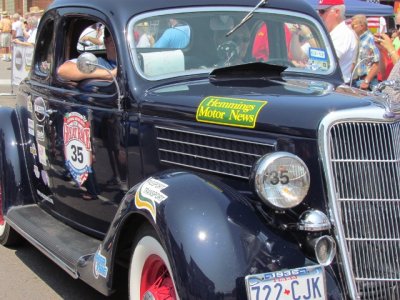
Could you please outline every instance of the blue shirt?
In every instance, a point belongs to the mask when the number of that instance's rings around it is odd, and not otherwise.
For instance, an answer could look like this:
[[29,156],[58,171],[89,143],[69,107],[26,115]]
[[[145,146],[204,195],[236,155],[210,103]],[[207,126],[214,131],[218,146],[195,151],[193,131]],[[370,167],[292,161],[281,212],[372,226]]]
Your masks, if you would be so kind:
[[190,29],[188,25],[178,25],[175,27],[173,27],[166,30],[162,35],[159,40],[155,43],[154,47],[157,48],[182,48],[186,47],[189,43],[190,37]]
[[357,69],[358,76],[364,76],[368,74],[370,70],[371,65],[369,64],[379,62],[380,58],[380,53],[378,48],[376,47],[373,34],[368,30],[360,36],[359,43],[359,49],[358,62],[364,59],[366,59],[360,63]]
[[109,60],[105,59],[102,57],[98,57],[98,64],[110,70],[114,69],[116,66],[116,62]]

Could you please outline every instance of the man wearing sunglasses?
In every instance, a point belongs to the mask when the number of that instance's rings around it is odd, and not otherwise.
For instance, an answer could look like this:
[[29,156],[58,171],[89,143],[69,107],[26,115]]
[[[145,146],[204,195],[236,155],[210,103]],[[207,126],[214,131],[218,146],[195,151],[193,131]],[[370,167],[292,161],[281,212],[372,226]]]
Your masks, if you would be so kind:
[[320,0],[317,9],[321,18],[330,34],[337,56],[339,60],[339,64],[343,74],[344,83],[349,83],[351,78],[351,73],[357,59],[358,47],[358,39],[354,31],[345,24],[345,9],[344,0]]

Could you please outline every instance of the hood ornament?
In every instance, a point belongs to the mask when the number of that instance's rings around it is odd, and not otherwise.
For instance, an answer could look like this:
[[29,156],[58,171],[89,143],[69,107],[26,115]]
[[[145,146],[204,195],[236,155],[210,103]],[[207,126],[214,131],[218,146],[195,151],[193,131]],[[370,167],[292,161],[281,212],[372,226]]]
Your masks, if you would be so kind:
[[400,90],[400,79],[393,80],[388,80],[381,82],[373,88],[372,95],[378,98],[385,107],[385,111],[384,118],[391,119],[400,119],[400,103],[395,103],[395,96]]

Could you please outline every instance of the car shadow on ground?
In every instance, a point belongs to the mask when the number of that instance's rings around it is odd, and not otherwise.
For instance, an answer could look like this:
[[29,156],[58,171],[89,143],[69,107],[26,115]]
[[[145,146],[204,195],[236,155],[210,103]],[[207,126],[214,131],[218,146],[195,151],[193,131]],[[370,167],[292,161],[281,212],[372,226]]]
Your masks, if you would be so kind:
[[21,246],[12,248],[15,250],[15,255],[33,272],[51,289],[63,299],[69,300],[82,299],[80,300],[89,299],[94,299],[99,300],[103,299],[114,300],[118,299],[119,300],[128,299],[127,287],[120,284],[119,290],[109,297],[103,295],[80,280],[73,279],[64,271],[33,246],[26,241]]

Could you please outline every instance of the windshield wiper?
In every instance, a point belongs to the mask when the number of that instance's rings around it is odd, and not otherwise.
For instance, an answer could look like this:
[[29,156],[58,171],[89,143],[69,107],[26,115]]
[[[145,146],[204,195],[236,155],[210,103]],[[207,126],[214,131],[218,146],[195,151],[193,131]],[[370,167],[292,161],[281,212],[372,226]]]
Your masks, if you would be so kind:
[[261,0],[254,8],[253,10],[252,10],[241,20],[239,24],[238,24],[233,28],[226,34],[226,37],[228,37],[244,24],[250,19],[251,19],[254,13],[260,6],[265,5],[267,4],[268,0]]

